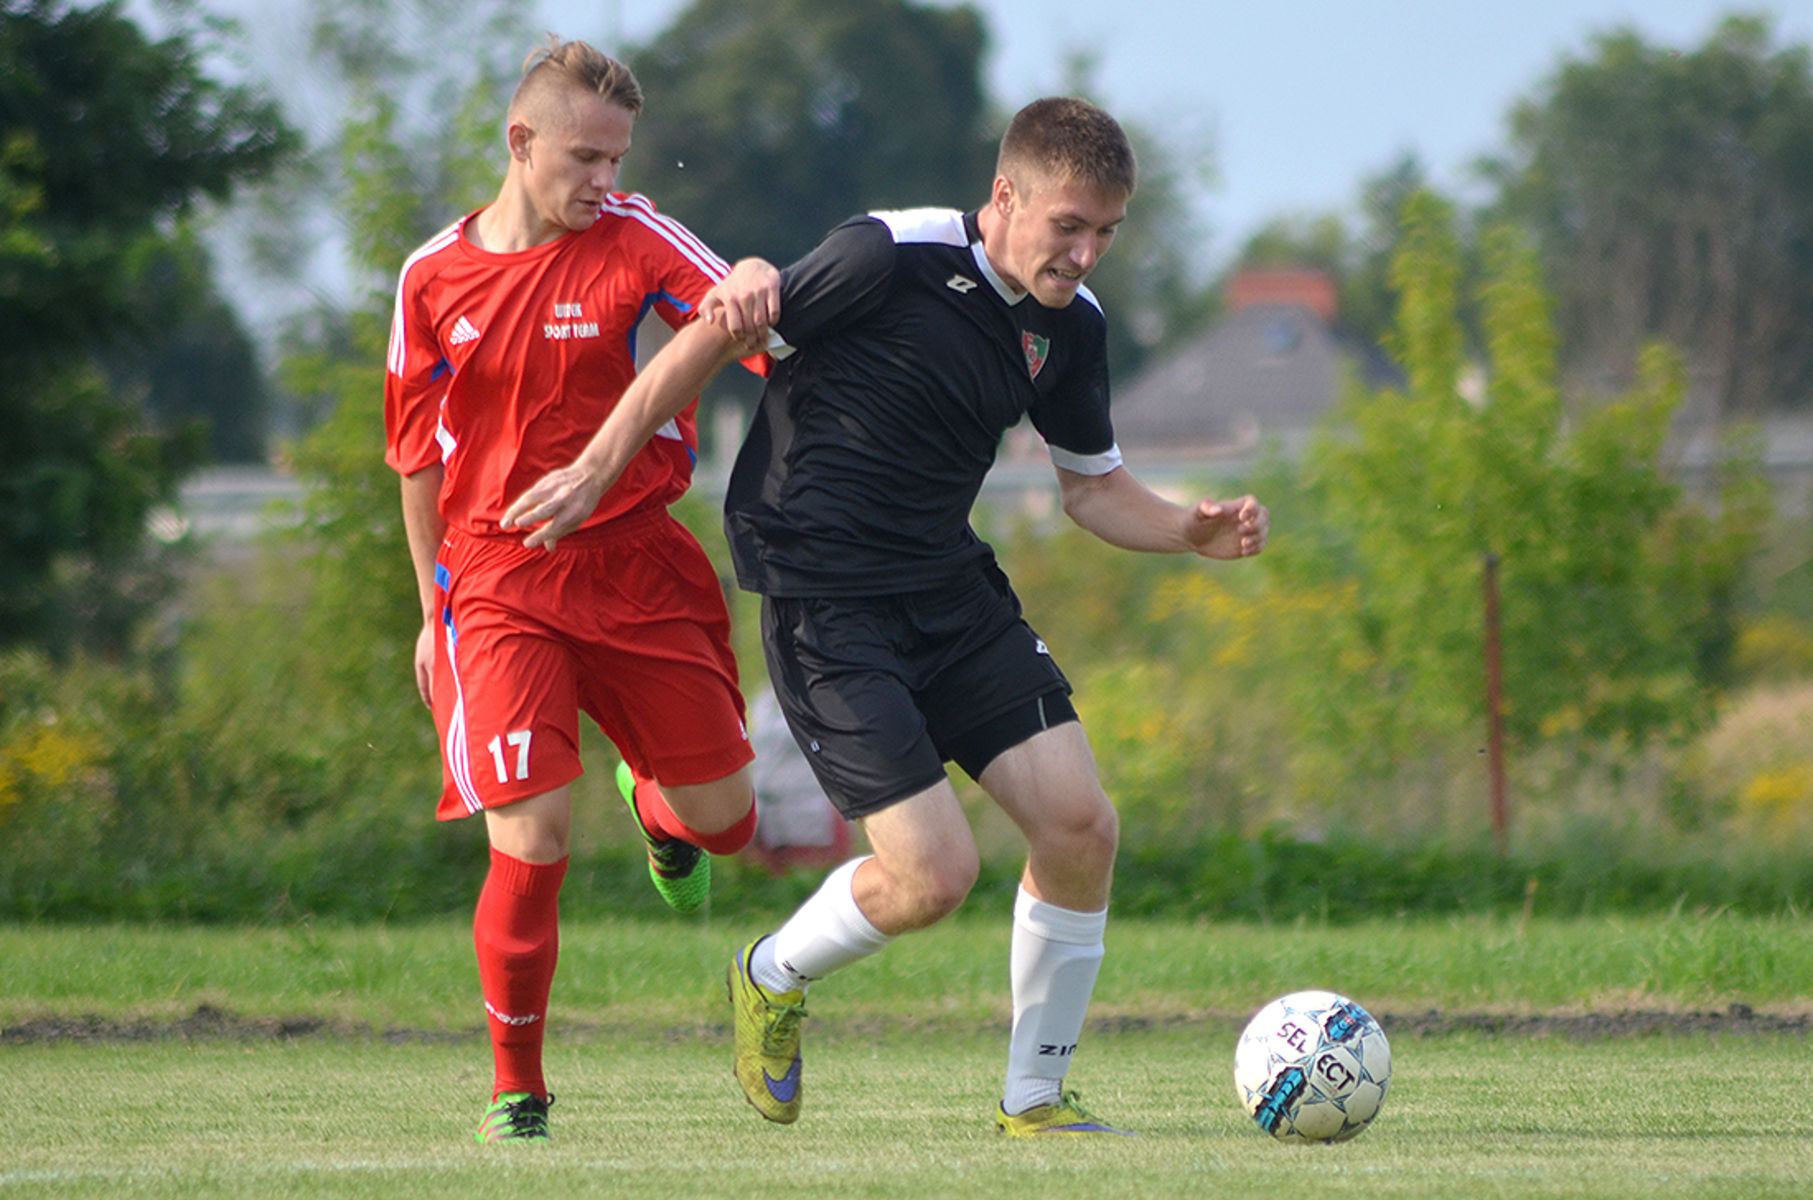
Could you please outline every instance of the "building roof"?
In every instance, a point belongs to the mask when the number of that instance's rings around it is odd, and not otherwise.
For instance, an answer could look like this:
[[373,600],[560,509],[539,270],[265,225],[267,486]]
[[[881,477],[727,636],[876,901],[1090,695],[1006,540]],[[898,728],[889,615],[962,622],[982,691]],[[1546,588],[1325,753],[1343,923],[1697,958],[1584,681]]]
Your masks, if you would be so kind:
[[1197,337],[1162,358],[1115,394],[1114,419],[1118,442],[1152,458],[1242,454],[1273,438],[1296,444],[1338,401],[1349,376],[1373,385],[1400,382],[1401,376],[1382,354],[1339,332],[1333,324],[1335,289],[1327,275],[1309,270],[1269,270],[1238,273],[1227,287],[1228,314]]

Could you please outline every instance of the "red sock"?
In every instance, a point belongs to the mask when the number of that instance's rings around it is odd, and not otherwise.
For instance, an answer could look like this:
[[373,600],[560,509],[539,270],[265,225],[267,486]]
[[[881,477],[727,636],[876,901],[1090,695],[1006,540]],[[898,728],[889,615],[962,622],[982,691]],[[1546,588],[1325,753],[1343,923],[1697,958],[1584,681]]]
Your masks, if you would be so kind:
[[547,1093],[542,1071],[542,1054],[547,1006],[558,954],[558,895],[568,864],[567,858],[551,864],[529,864],[492,849],[490,869],[478,900],[474,922],[474,938],[495,1063],[494,1096],[507,1092],[527,1092],[544,1097]]
[[740,821],[726,830],[713,833],[703,833],[690,827],[674,814],[656,784],[637,775],[634,792],[637,814],[645,829],[660,838],[678,838],[698,846],[713,854],[728,855],[740,851],[751,841],[756,825],[756,813],[752,795],[750,809]]
[[737,853],[750,843],[753,837],[757,822],[757,813],[752,799],[750,809],[739,822],[725,830],[709,834],[688,830],[683,837],[714,855],[728,855]]

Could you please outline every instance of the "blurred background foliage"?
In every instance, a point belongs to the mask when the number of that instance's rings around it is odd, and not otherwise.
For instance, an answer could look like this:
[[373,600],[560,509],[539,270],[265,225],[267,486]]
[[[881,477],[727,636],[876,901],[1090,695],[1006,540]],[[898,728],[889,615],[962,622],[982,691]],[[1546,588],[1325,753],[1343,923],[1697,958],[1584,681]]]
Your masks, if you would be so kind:
[[[1807,406],[1813,231],[1813,80],[1805,47],[1776,47],[1765,22],[1737,17],[1685,54],[1612,33],[1560,67],[1514,113],[1511,150],[1484,168],[1496,194],[1476,209],[1434,193],[1408,158],[1362,183],[1355,213],[1281,217],[1228,265],[1315,264],[1335,276],[1350,331],[1390,352],[1404,382],[1349,392],[1306,451],[1193,483],[1208,494],[1259,493],[1275,517],[1268,554],[1238,566],[1124,554],[1054,521],[1036,495],[992,502],[976,514],[1070,678],[1125,829],[1120,905],[1263,918],[1540,905],[1562,912],[1693,904],[1798,911],[1813,902],[1813,598],[1805,499],[1772,487],[1740,415]],[[482,830],[432,821],[437,748],[408,669],[417,613],[379,405],[391,283],[405,254],[496,188],[498,110],[533,34],[517,0],[313,0],[311,42],[294,65],[335,101],[333,126],[305,136],[257,89],[219,82],[204,66],[233,31],[192,8],[163,41],[147,37],[119,5],[0,0],[0,320],[0,403],[10,431],[0,450],[0,913],[20,919],[398,917],[466,908],[483,866]],[[850,212],[883,205],[979,203],[1003,109],[980,84],[989,32],[974,10],[887,0],[699,0],[631,58],[651,96],[625,176],[725,252],[789,258]],[[1092,283],[1112,318],[1120,377],[1213,312],[1223,280],[1192,278],[1181,181],[1199,167],[1138,128],[1144,180],[1127,233]],[[331,206],[355,285],[289,320],[266,373],[218,286],[202,231],[229,196],[259,186],[265,252],[292,261],[298,194]],[[306,484],[305,498],[251,548],[199,547],[157,517],[194,464],[270,455]],[[633,835],[607,791],[612,748],[589,734],[570,910],[654,910]],[[1511,843],[1496,853],[1486,818],[1483,569],[1490,556],[1501,588]],[[1714,486],[1689,492],[1675,473],[1669,438],[1693,379],[1714,378],[1726,435]],[[726,863],[718,901],[783,904],[813,882]],[[966,785],[990,858],[982,887],[1010,890],[1017,870],[1010,830]],[[1694,273],[1767,260],[1759,288],[1702,291],[1690,314],[1675,294]],[[752,687],[762,672],[750,597],[735,596],[738,651]],[[695,494],[680,509],[710,551],[722,552],[714,505]],[[1631,107],[1623,99],[1664,94],[1705,102]],[[95,155],[130,168],[98,187]],[[272,433],[274,408],[290,413],[295,437]],[[1711,257],[1664,261],[1664,243]],[[801,35],[771,45],[780,18]],[[748,402],[733,386],[707,405]]]

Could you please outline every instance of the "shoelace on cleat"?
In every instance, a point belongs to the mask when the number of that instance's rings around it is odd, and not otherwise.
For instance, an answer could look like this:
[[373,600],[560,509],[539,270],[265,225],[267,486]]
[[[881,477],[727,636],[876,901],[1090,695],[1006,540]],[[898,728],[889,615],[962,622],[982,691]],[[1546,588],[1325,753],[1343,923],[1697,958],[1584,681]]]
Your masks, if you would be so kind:
[[788,1043],[795,1038],[802,1018],[806,1016],[805,1002],[783,1003],[763,1001],[767,1016],[763,1031],[763,1052],[771,1056],[777,1056],[789,1048]]
[[1080,1100],[1080,1094],[1074,1090],[1069,1090],[1061,1094],[1058,1108],[1074,1112],[1083,1120],[1099,1124],[1104,1124],[1101,1120],[1084,1107]]
[[513,1137],[523,1137],[548,1133],[549,1123],[547,1108],[554,1102],[551,1094],[545,1102],[531,1096],[517,1101],[505,1102],[497,1126],[506,1132],[502,1136]]
[[665,878],[683,877],[689,874],[703,852],[697,845],[677,839],[650,840],[651,854],[658,872]]

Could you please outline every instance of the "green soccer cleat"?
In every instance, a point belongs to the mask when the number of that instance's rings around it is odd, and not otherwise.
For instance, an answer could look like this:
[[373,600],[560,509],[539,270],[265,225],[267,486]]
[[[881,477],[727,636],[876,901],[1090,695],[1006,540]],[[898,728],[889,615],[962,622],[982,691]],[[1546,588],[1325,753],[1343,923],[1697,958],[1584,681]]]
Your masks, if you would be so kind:
[[698,846],[677,838],[660,838],[650,833],[637,813],[634,796],[635,779],[627,763],[619,762],[616,774],[617,786],[648,846],[648,871],[657,891],[671,908],[682,914],[690,914],[699,910],[709,897],[711,876],[710,855]]
[[475,1135],[475,1141],[482,1144],[507,1140],[550,1140],[548,1109],[555,1102],[551,1093],[545,1100],[526,1092],[500,1094],[487,1110]]
[[759,937],[739,953],[728,971],[727,988],[734,1015],[735,1045],[735,1075],[750,1104],[768,1121],[785,1124],[797,1121],[801,1104],[800,1024],[806,1014],[803,990],[769,994],[749,976],[749,964]]
[[1108,1134],[1120,1136],[1137,1136],[1129,1132],[1117,1129],[1095,1118],[1082,1107],[1078,1093],[1069,1090],[1054,1104],[1036,1106],[1020,1114],[1008,1115],[998,1105],[996,1115],[996,1131],[1009,1136]]

